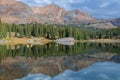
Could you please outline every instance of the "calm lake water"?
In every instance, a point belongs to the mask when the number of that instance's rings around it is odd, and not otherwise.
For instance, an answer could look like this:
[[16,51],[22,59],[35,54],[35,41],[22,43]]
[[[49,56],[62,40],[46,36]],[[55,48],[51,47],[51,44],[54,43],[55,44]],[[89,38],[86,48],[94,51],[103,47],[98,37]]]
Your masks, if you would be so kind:
[[95,43],[76,43],[73,45],[65,45],[61,44],[51,43],[52,44],[40,45],[0,45],[0,80],[46,80],[92,80],[120,80],[120,55],[120,44],[114,43],[105,44]]

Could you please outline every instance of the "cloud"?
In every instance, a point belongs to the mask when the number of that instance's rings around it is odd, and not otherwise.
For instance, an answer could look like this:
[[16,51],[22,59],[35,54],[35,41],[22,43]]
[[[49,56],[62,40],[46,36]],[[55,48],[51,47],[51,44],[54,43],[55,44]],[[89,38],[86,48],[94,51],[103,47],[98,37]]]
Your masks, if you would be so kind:
[[39,4],[40,3],[44,3],[48,4],[52,3],[51,0],[34,0],[35,2],[35,3]]
[[47,3],[50,4],[53,3],[49,0],[43,0]]
[[70,3],[79,3],[81,4],[87,1],[84,0],[75,0],[77,1],[73,0],[66,0]]
[[104,2],[106,3],[102,3],[100,6],[100,8],[103,8],[108,6],[112,3],[110,3]]
[[35,0],[36,3],[41,3],[43,1],[39,0]]

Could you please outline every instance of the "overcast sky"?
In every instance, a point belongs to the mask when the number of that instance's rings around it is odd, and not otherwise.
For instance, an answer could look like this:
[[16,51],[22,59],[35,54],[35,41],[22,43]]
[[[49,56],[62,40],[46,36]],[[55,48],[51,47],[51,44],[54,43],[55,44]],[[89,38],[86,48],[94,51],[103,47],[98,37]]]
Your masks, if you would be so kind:
[[97,18],[120,18],[120,0],[20,0],[30,5],[35,6],[43,6],[48,5],[53,3],[65,8],[65,9],[69,10],[78,9],[87,13]]

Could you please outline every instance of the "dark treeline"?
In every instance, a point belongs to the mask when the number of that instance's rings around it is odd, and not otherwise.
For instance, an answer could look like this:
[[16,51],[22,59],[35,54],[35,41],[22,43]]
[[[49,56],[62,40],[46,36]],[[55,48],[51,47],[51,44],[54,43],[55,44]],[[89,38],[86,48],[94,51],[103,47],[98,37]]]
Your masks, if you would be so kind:
[[90,38],[93,39],[104,39],[102,38],[107,39],[120,39],[120,28],[116,28],[112,29],[104,29],[97,31],[93,31],[88,33]]
[[[110,38],[115,38],[120,36],[120,28],[110,29],[93,30],[89,30],[81,29],[80,27],[73,25],[55,25],[41,24],[37,23],[25,24],[14,24],[2,23],[0,20],[0,38],[4,38],[9,37],[10,39],[13,35],[14,32],[14,37],[44,37],[50,39],[56,39],[66,37],[73,37],[78,40],[85,39],[83,40],[90,39],[95,39],[108,38],[112,39]],[[83,24],[82,28],[84,26]]]
[[[74,27],[70,25],[51,25],[45,24],[47,25],[43,24],[36,23],[32,24],[26,24],[20,25],[14,24],[0,23],[0,38],[4,38],[9,36],[10,37],[11,37],[13,32],[15,33],[15,37],[44,37],[50,39],[56,39],[66,37],[74,37],[76,39],[87,39],[88,36],[86,32],[77,27]],[[20,35],[17,35],[18,34]]]

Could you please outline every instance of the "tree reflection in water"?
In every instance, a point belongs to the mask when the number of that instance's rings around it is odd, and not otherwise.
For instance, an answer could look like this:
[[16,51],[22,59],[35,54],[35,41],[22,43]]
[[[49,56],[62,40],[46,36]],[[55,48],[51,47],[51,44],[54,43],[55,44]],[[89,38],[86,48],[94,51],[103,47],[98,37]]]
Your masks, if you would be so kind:
[[24,77],[25,76],[30,73],[40,73],[52,76],[59,75],[57,74],[64,72],[62,71],[69,70],[78,71],[91,65],[94,63],[104,61],[112,61],[119,62],[119,58],[113,57],[119,55],[120,50],[120,46],[115,44],[105,44],[87,43],[77,43],[72,46],[68,46],[59,44],[51,43],[53,44],[41,45],[4,45],[0,46],[0,62],[1,60],[0,67],[0,80],[12,80]]

